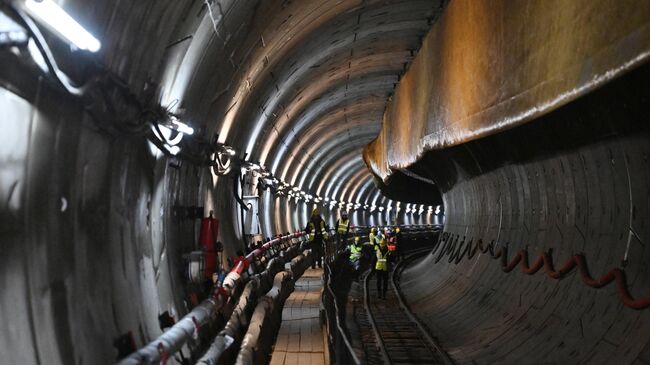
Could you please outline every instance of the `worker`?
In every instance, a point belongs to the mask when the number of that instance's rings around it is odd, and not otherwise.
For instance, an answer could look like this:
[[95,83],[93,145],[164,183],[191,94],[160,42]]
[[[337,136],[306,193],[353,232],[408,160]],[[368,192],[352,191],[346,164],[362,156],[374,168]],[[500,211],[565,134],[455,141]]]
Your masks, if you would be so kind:
[[363,246],[361,243],[359,236],[355,236],[353,242],[349,245],[349,249],[350,253],[349,259],[353,269],[353,277],[356,282],[358,280],[359,270],[361,261]]
[[376,244],[375,240],[377,231],[375,227],[372,227],[369,234],[369,240],[370,244],[374,245]]
[[402,249],[401,245],[402,241],[402,236],[400,227],[395,227],[394,230],[394,239],[396,247],[395,256],[396,254],[396,260],[394,261],[398,261],[401,260],[402,256]]
[[317,263],[319,268],[322,268],[323,247],[324,243],[328,240],[328,236],[324,220],[321,218],[319,209],[315,208],[313,211],[310,219],[305,230],[309,236],[310,247],[312,251],[313,260],[312,263],[312,269],[315,269]]
[[379,233],[374,234],[371,241],[369,242],[370,246],[371,244],[372,250],[370,253],[370,260],[371,268],[374,269],[376,265],[377,262],[376,251],[379,247],[381,241],[385,241],[385,237],[378,228],[374,231]]
[[391,262],[396,262],[397,260],[397,244],[396,237],[392,230],[388,228],[386,230],[386,238],[388,250],[390,251],[390,258]]
[[385,238],[381,237],[379,241],[379,244],[376,248],[376,256],[377,260],[376,262],[375,269],[377,276],[377,285],[378,297],[381,299],[386,299],[386,293],[388,285],[389,263],[389,257],[391,253],[388,248]]
[[347,211],[341,211],[341,218],[336,222],[337,228],[337,247],[342,250],[346,245],[350,227],[350,222]]

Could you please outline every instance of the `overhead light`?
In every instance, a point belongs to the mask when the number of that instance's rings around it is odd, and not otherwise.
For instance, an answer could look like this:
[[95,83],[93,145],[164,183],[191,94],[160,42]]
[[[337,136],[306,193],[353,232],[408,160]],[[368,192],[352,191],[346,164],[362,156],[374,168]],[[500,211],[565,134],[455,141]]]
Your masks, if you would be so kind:
[[26,0],[25,5],[26,11],[34,18],[41,21],[55,32],[80,49],[92,52],[97,52],[101,47],[101,43],[52,0],[43,0],[39,1],[31,0]]
[[174,126],[177,131],[187,135],[191,135],[194,134],[194,129],[190,127],[186,124],[182,122],[175,118],[172,118],[172,122]]
[[223,146],[223,151],[224,149],[225,153],[231,156],[232,156],[236,155],[236,151],[233,148],[229,146]]
[[[184,134],[180,133],[176,133],[176,136],[172,139],[170,139],[174,132],[172,129],[163,125],[158,125],[159,129],[162,134],[164,138],[163,142],[167,143],[171,146],[174,146],[178,144],[182,139]],[[152,126],[152,129],[155,130],[155,127]]]

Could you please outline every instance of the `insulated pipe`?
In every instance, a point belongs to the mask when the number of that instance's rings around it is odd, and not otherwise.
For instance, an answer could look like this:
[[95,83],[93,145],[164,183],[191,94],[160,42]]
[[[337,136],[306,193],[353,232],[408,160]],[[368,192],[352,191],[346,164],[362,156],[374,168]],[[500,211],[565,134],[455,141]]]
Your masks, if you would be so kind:
[[203,301],[173,326],[156,339],[119,362],[118,365],[130,365],[166,363],[168,358],[181,349],[183,345],[191,339],[197,340],[199,329],[205,325],[210,323],[214,313],[221,309],[229,296],[238,283],[242,274],[256,258],[262,255],[273,246],[287,239],[302,237],[306,233],[299,231],[292,234],[275,238],[247,255],[244,259],[237,262],[225,279],[222,286],[217,286],[212,297]]
[[256,258],[264,254],[269,249],[276,244],[280,243],[282,240],[302,237],[306,233],[302,231],[299,231],[289,235],[276,238],[266,243],[259,248],[251,252],[243,259],[238,261],[224,280],[222,288],[225,290],[226,294],[230,295],[239,282],[242,274]]
[[211,321],[212,314],[224,304],[225,299],[222,295],[217,297],[208,299],[202,302],[173,326],[156,339],[119,362],[118,365],[156,364],[160,362],[164,362],[177,351],[189,340],[198,338],[199,329]]

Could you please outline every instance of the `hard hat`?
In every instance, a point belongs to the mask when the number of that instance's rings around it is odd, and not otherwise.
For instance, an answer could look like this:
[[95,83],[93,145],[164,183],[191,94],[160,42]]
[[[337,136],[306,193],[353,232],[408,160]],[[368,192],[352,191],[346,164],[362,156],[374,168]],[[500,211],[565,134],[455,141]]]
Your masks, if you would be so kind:
[[354,239],[355,244],[358,244],[360,242],[360,238],[359,236],[355,236]]
[[377,232],[375,231],[377,230],[373,227],[372,227],[370,232],[373,233]]

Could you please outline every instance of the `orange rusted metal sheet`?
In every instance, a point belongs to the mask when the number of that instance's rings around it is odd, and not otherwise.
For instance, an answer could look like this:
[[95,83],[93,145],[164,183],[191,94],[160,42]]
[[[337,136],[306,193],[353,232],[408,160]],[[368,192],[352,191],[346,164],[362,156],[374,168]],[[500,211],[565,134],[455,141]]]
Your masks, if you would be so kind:
[[450,3],[425,39],[418,55],[402,79],[386,110],[380,135],[364,149],[364,159],[372,171],[386,182],[393,171],[411,166],[425,151],[445,148],[490,135],[532,120],[571,101],[650,59],[650,1],[622,0],[492,0],[488,1],[455,0]]

